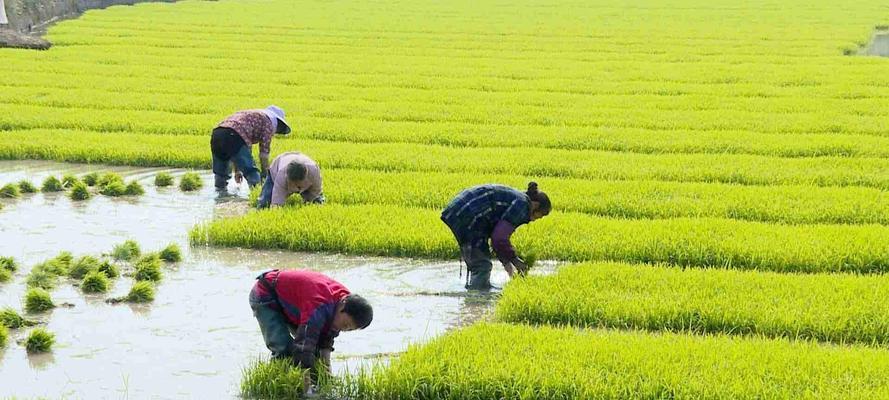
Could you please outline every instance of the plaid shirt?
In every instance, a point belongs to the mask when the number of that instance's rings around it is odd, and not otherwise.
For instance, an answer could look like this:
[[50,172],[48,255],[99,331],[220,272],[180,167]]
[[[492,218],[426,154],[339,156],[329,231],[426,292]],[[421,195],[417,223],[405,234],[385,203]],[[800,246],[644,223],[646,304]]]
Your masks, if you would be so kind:
[[530,221],[530,201],[527,195],[515,189],[501,185],[490,184],[477,186],[464,190],[454,198],[442,212],[441,218],[451,229],[460,244],[470,244],[488,240],[491,236],[497,223],[502,220],[511,223],[515,228]]
[[275,126],[270,118],[264,110],[247,110],[245,111],[240,111],[228,117],[218,125],[218,127],[229,128],[237,132],[248,146],[258,143],[260,144],[260,155],[270,155],[270,144],[275,131]]

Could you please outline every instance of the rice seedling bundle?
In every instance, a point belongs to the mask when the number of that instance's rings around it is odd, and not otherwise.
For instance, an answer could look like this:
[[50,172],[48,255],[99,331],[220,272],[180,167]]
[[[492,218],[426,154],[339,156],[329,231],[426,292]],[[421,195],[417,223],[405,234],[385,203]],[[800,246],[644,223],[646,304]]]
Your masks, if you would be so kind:
[[125,298],[126,301],[136,303],[144,303],[153,301],[155,296],[155,288],[152,282],[148,281],[136,281]]
[[23,327],[31,326],[35,324],[33,321],[28,320],[24,318],[16,311],[9,307],[5,307],[2,309],[0,309],[0,325],[10,329],[17,329]]
[[86,173],[82,178],[82,180],[87,186],[92,187],[97,185],[99,180],[99,174],[96,172]]
[[134,270],[134,279],[137,281],[149,281],[156,282],[162,280],[161,260],[157,254],[144,255],[135,263]]
[[65,190],[62,183],[57,177],[53,176],[49,176],[44,180],[42,184],[41,191],[45,193],[58,192]]
[[174,184],[174,180],[173,176],[168,173],[160,172],[155,177],[155,185],[158,187],[165,187],[170,186]]
[[13,199],[18,198],[22,195],[19,188],[18,185],[12,184],[6,184],[0,188],[0,198],[6,198]]
[[80,201],[87,200],[92,197],[88,187],[83,181],[78,181],[72,185],[70,194],[69,195],[70,198],[75,201]]
[[29,334],[25,342],[25,346],[28,353],[40,353],[49,352],[55,343],[55,335],[43,328],[34,328]]
[[203,183],[199,175],[195,173],[190,172],[183,175],[180,180],[180,190],[185,191],[185,192],[198,190],[203,187]]
[[159,259],[169,262],[178,262],[182,260],[181,250],[177,244],[174,243],[169,245],[159,252]]
[[117,260],[129,261],[134,259],[140,255],[141,251],[138,243],[132,240],[127,240],[120,244],[115,246],[112,251],[112,257]]
[[109,284],[109,278],[103,273],[96,270],[85,275],[81,283],[81,290],[85,293],[104,293],[108,290]]
[[21,193],[26,194],[35,193],[39,190],[29,181],[27,180],[23,180],[18,183],[18,186]]
[[24,302],[27,313],[35,313],[44,312],[55,307],[55,305],[51,299],[50,294],[44,290],[39,288],[31,288],[26,291]]

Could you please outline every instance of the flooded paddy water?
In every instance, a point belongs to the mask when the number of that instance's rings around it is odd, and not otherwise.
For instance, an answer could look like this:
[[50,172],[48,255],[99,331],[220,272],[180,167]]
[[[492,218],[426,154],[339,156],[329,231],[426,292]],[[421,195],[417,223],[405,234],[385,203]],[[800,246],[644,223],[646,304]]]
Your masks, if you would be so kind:
[[[0,161],[0,185],[26,179],[38,186],[50,174],[114,171],[145,186],[145,195],[133,198],[96,197],[82,202],[73,202],[63,194],[30,194],[18,199],[4,200],[0,216],[0,256],[14,256],[21,266],[11,282],[0,284],[0,307],[10,306],[21,313],[26,277],[32,266],[66,250],[78,255],[101,255],[128,238],[138,241],[144,251],[156,251],[173,242],[183,247],[183,262],[166,266],[153,303],[108,305],[104,299],[127,294],[133,279],[119,277],[106,295],[86,295],[65,279],[52,293],[54,302],[74,305],[33,316],[57,337],[51,353],[29,356],[21,343],[29,329],[10,330],[8,345],[0,351],[0,398],[226,398],[237,397],[242,370],[249,362],[268,354],[246,299],[258,273],[269,268],[306,268],[325,272],[371,301],[376,312],[373,324],[364,331],[344,333],[337,339],[333,362],[335,371],[351,370],[382,360],[405,349],[408,344],[434,337],[449,329],[474,322],[492,309],[494,295],[468,295],[463,291],[457,261],[448,262],[198,247],[189,248],[187,232],[195,224],[216,217],[246,213],[246,187],[230,187],[237,195],[217,200],[209,171],[202,173],[204,189],[185,194],[176,187],[154,188],[154,174],[163,170],[179,178],[185,171],[172,169],[112,167],[28,161]],[[495,269],[494,284],[501,284],[507,279],[502,270]]]

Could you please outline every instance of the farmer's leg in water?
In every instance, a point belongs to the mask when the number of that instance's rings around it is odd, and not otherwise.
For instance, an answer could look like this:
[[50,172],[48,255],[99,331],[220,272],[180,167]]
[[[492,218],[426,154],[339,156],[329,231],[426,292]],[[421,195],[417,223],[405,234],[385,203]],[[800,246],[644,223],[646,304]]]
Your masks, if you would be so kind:
[[276,301],[259,301],[254,291],[250,293],[250,305],[255,317],[259,324],[264,341],[267,347],[272,353],[272,358],[290,358],[292,355],[293,337],[291,334],[291,326],[284,314],[280,311],[270,307]]
[[213,131],[211,138],[212,168],[215,178],[215,187],[219,190],[223,190],[227,187],[228,181],[231,177],[230,172],[230,167],[229,163],[232,155],[233,143],[230,130],[223,128],[218,128]]
[[232,160],[236,165],[248,182],[248,183],[251,188],[260,183],[260,173],[256,166],[249,146],[244,145],[233,155]]
[[461,255],[467,267],[469,282],[465,287],[470,290],[488,290],[492,288],[490,277],[493,265],[490,258],[490,250],[486,241],[465,245],[461,246]]
[[273,188],[274,185],[272,177],[268,177],[264,183],[257,201],[257,208],[260,209],[267,208],[270,206]]

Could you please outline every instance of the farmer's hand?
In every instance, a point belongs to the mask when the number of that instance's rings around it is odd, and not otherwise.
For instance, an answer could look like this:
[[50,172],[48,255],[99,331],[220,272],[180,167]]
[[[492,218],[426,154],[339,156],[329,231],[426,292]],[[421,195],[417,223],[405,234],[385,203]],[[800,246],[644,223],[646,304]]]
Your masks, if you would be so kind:
[[510,278],[513,278],[515,273],[514,269],[511,263],[504,263],[503,266],[505,270]]
[[521,258],[517,257],[512,260],[512,265],[518,270],[518,274],[521,276],[525,276],[526,275],[528,271],[528,267],[525,262]]
[[235,182],[240,185],[242,183],[243,179],[243,174],[239,171],[238,171],[234,173]]
[[329,371],[330,369],[331,361],[331,355],[332,351],[331,349],[323,348],[324,349],[320,349],[320,359],[321,365],[323,365],[326,370]]

